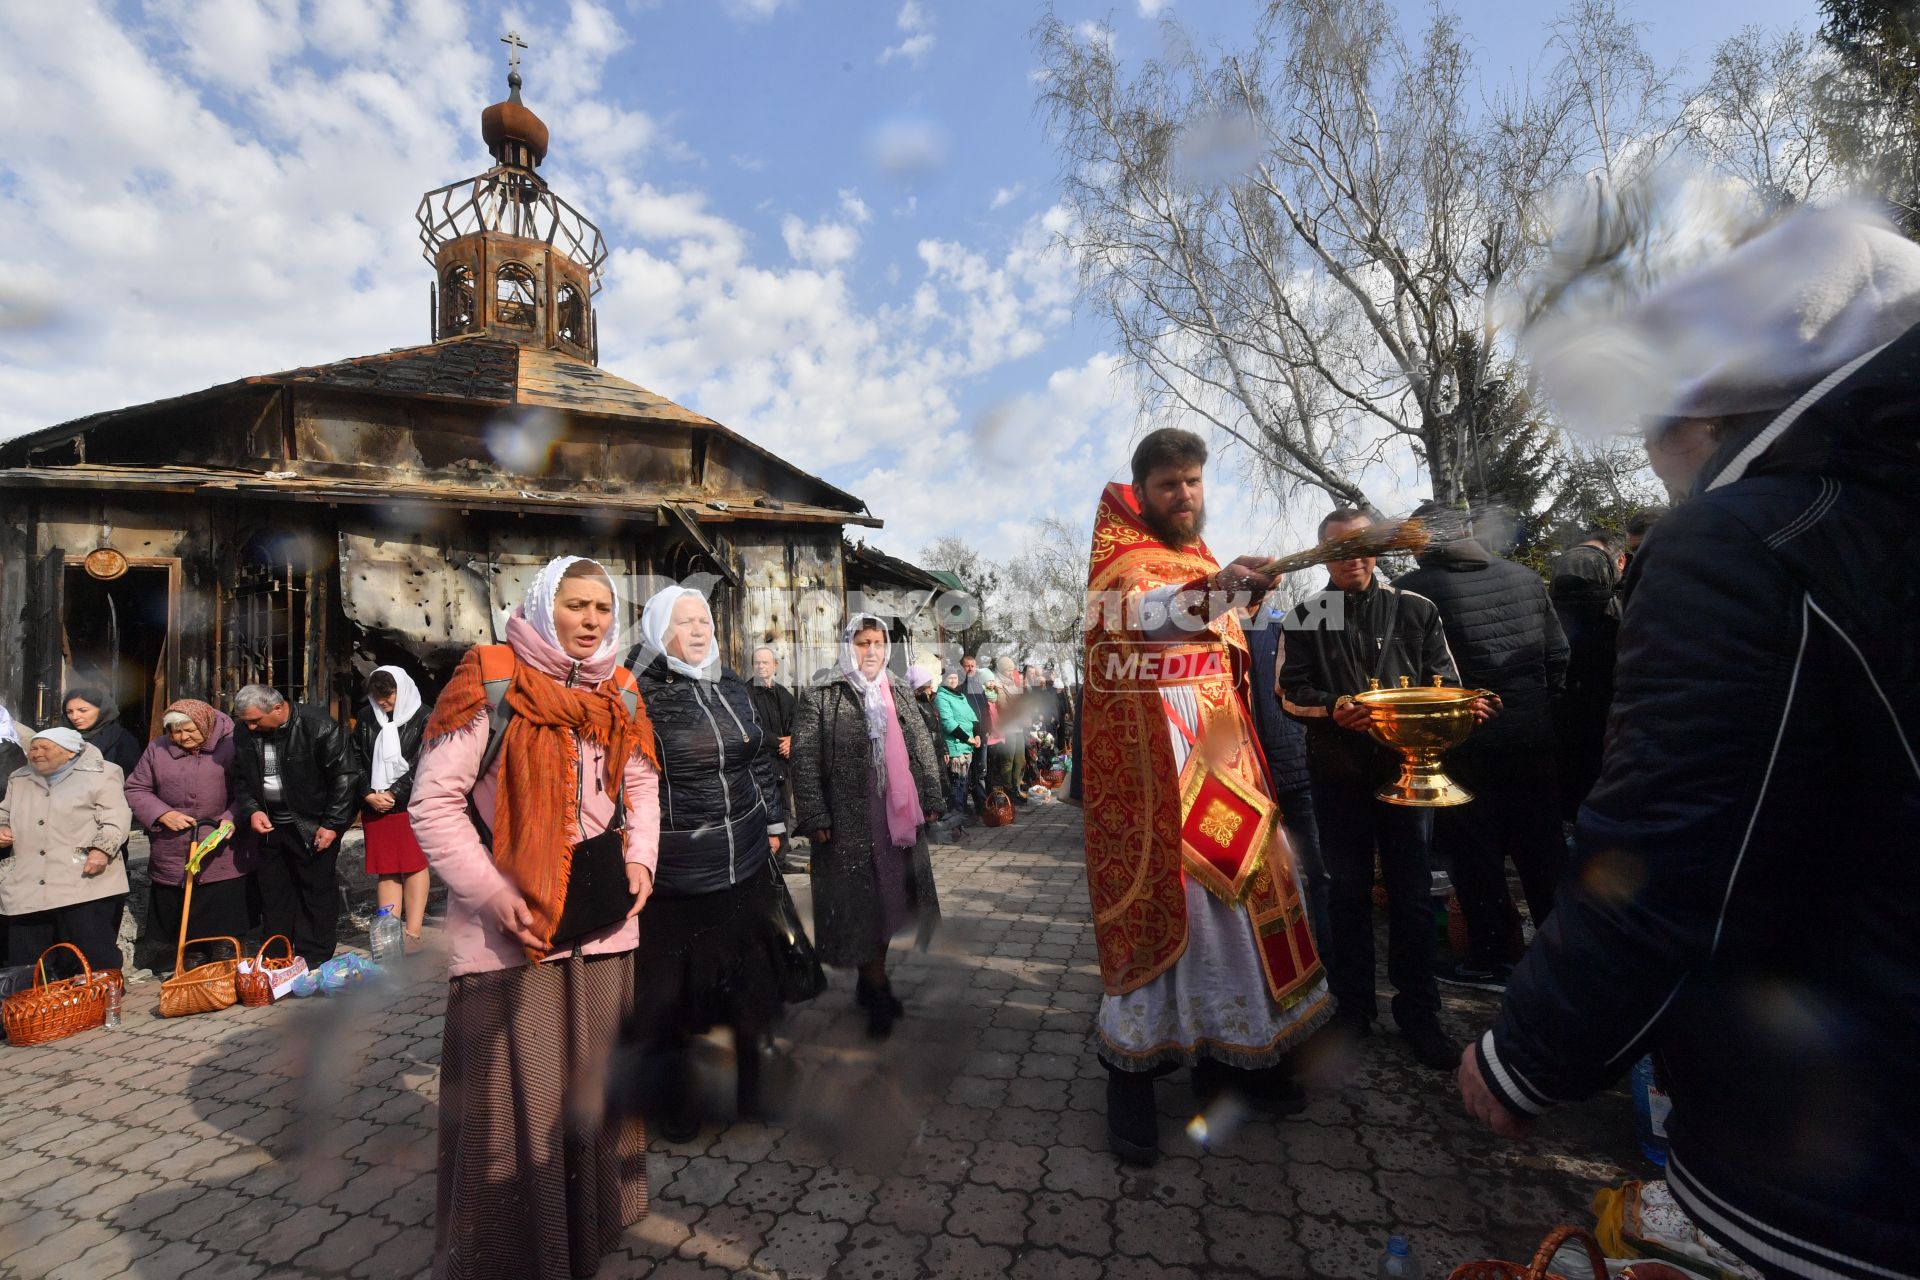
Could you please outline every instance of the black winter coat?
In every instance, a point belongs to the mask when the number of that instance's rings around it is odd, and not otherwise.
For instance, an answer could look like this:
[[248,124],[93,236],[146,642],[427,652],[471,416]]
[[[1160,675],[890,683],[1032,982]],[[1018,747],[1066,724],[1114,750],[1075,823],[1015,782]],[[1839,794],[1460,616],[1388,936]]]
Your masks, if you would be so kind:
[[1281,624],[1262,615],[1244,626],[1251,657],[1250,696],[1254,725],[1267,763],[1276,794],[1297,791],[1310,785],[1304,724],[1283,712],[1276,679],[1283,634]]
[[1502,1012],[1476,1049],[1488,1085],[1515,1113],[1532,1114],[1605,1088],[1651,1048],[1670,1096],[1668,1181],[1685,1209],[1750,1261],[1766,1254],[1793,1276],[1913,1276],[1920,1261],[1920,855],[1920,626],[1920,331],[1909,331],[1800,413],[1724,442],[1693,498],[1662,519],[1635,560],[1640,576],[1625,613],[1602,777],[1578,819],[1576,857],[1551,917],[1512,977]]
[[[816,945],[823,964],[852,967],[869,962],[885,947],[881,926],[886,914],[875,870],[874,830],[870,805],[875,784],[863,699],[843,673],[803,692],[795,722],[792,775],[799,828],[808,834],[829,829],[832,838],[812,846],[810,866]],[[924,815],[931,819],[945,808],[944,787],[934,741],[921,717],[911,711],[912,696],[899,676],[889,675],[896,714],[908,753],[911,778],[888,781],[915,788]],[[915,842],[907,867],[908,898],[918,923],[917,942],[924,948],[940,915],[925,834]]]
[[[381,727],[369,701],[362,705],[350,736],[361,768],[361,774],[355,789],[355,797],[368,817],[382,816],[364,805],[364,797],[374,790],[371,774],[374,750]],[[432,706],[426,703],[400,729],[402,750],[411,765],[417,767],[426,727],[431,718]],[[389,788],[395,802],[391,814],[407,811],[415,778],[415,770],[411,769]]]
[[144,753],[144,746],[135,735],[116,719],[103,720],[82,735],[85,741],[98,749],[105,760],[121,767],[123,775],[130,775]]
[[1565,687],[1556,709],[1557,759],[1563,818],[1571,821],[1599,777],[1607,721],[1612,703],[1619,623],[1618,603],[1613,593],[1598,583],[1571,574],[1555,578],[1552,588],[1554,606],[1570,646]]
[[769,686],[749,680],[748,685],[756,715],[767,737],[771,761],[777,777],[784,784],[787,778],[788,758],[779,755],[777,739],[792,736],[792,726],[797,705],[797,697],[791,689],[776,682]]
[[1423,597],[1373,580],[1362,593],[1346,594],[1329,587],[1297,605],[1284,619],[1285,653],[1280,676],[1284,710],[1306,724],[1308,761],[1315,780],[1379,783],[1397,773],[1399,756],[1362,732],[1340,728],[1331,717],[1332,704],[1341,696],[1368,691],[1370,679],[1378,679],[1382,687],[1394,687],[1403,675],[1418,685],[1430,684],[1435,675],[1451,686],[1461,683],[1435,604]]
[[[280,768],[284,799],[303,842],[309,845],[321,827],[342,833],[350,827],[358,811],[362,767],[349,735],[321,707],[296,704],[286,724],[273,735],[280,745]],[[236,722],[229,790],[237,818],[245,823],[264,808],[262,801],[264,769],[261,736]]]
[[1550,752],[1553,735],[1553,703],[1563,689],[1570,651],[1545,584],[1535,572],[1487,552],[1475,539],[1461,539],[1420,556],[1419,567],[1396,580],[1397,588],[1429,598],[1439,609],[1445,634],[1463,685],[1490,690],[1501,698],[1502,713],[1477,727],[1457,752],[1475,755],[1517,750]]
[[771,764],[770,734],[758,720],[748,686],[737,674],[723,667],[718,680],[694,679],[673,671],[661,655],[635,674],[655,735],[660,765],[660,849],[656,876],[657,892],[669,896],[692,896],[726,889],[757,874],[771,855],[769,836],[787,831],[783,790]]

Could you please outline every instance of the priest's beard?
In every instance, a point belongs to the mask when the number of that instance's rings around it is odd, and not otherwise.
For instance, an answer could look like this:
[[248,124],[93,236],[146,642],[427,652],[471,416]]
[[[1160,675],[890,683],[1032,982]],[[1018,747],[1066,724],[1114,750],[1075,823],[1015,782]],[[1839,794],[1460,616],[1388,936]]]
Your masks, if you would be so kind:
[[1181,547],[1199,543],[1204,530],[1205,514],[1204,504],[1192,508],[1193,523],[1190,530],[1184,531],[1175,526],[1158,512],[1143,505],[1141,512],[1142,520],[1156,537],[1170,546]]

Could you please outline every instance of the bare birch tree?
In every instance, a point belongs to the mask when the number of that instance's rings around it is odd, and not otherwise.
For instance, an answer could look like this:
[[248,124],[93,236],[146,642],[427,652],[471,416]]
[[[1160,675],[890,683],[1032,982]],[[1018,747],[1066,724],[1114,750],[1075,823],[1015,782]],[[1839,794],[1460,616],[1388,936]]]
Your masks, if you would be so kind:
[[1471,57],[1454,14],[1436,9],[1416,40],[1405,40],[1385,0],[1272,0],[1240,50],[1204,55],[1169,21],[1169,52],[1123,75],[1110,41],[1089,40],[1051,16],[1035,32],[1045,69],[1041,102],[1062,152],[1062,185],[1074,218],[1066,237],[1080,264],[1085,292],[1103,311],[1148,388],[1151,407],[1203,420],[1259,457],[1283,501],[1309,488],[1340,502],[1368,505],[1368,476],[1376,464],[1411,451],[1442,502],[1469,497],[1479,377],[1501,344],[1491,300],[1542,248],[1551,191],[1573,175],[1621,176],[1651,163],[1680,137],[1669,86],[1611,0],[1584,0],[1550,29],[1548,82],[1478,103]]
[[1833,191],[1838,171],[1821,125],[1817,86],[1830,71],[1831,57],[1824,57],[1810,36],[1790,28],[1771,33],[1750,25],[1723,42],[1714,53],[1709,77],[1688,104],[1687,125],[1690,143],[1704,160],[1749,191],[1766,209],[1777,210],[1819,200]]

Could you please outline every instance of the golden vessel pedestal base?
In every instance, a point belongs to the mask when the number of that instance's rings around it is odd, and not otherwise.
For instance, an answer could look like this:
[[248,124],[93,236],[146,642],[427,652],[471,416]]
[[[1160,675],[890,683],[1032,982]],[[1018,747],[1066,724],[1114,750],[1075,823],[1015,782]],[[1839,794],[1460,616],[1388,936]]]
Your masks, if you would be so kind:
[[1471,803],[1474,794],[1447,777],[1441,764],[1444,753],[1462,743],[1475,725],[1472,703],[1486,691],[1438,685],[1414,687],[1403,677],[1400,688],[1382,689],[1375,680],[1372,690],[1355,695],[1354,701],[1366,707],[1371,715],[1370,736],[1399,753],[1402,762],[1399,778],[1375,791],[1376,799],[1395,806],[1439,808]]

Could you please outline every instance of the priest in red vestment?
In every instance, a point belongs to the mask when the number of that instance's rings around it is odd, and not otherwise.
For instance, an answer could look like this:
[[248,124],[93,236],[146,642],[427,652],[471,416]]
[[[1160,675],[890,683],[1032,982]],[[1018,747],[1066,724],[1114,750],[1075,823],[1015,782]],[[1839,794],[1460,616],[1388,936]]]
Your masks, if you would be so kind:
[[1088,879],[1105,993],[1098,1016],[1099,1055],[1108,1069],[1109,1141],[1125,1161],[1150,1164],[1159,1154],[1152,1079],[1180,1064],[1193,1068],[1195,1092],[1204,1100],[1231,1090],[1255,1105],[1289,1114],[1304,1105],[1288,1055],[1332,1010],[1293,860],[1251,719],[1248,649],[1234,610],[1272,587],[1251,556],[1221,567],[1203,543],[1205,443],[1191,432],[1166,428],[1147,435],[1132,456],[1132,485],[1109,484],[1096,514],[1090,569],[1082,762]]

